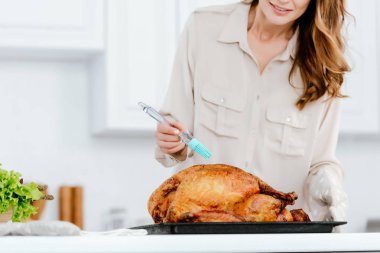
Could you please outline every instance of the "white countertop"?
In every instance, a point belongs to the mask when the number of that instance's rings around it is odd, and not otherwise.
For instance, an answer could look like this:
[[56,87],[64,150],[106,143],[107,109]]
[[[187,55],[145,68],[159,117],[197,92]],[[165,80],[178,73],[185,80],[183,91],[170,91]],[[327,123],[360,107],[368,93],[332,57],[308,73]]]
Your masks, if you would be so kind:
[[329,234],[325,234],[245,234],[223,235],[158,235],[136,236],[113,237],[109,236],[94,236],[82,237],[78,236],[68,237],[30,237],[16,236],[0,237],[0,253],[21,253],[25,252],[32,253],[102,253],[139,252],[380,252],[380,233],[357,233]]

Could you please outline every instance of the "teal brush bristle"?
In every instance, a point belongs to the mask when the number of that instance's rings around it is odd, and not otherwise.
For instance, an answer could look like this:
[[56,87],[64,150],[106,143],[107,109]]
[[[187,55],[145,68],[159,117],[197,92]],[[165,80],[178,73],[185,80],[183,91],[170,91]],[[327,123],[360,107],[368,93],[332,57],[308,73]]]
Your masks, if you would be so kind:
[[189,149],[190,148],[199,154],[206,159],[209,159],[211,157],[211,153],[210,152],[204,145],[200,143],[197,139],[193,138],[188,144]]

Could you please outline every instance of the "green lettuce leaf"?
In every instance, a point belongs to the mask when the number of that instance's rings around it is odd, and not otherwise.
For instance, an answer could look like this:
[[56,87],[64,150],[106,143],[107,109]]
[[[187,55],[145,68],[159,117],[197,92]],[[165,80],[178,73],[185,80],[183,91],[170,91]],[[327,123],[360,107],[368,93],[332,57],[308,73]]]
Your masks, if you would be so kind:
[[1,168],[1,162],[0,164],[0,214],[7,212],[11,208],[13,212],[12,217],[12,221],[16,222],[20,222],[28,219],[31,215],[36,213],[37,209],[36,207],[32,206],[32,201],[40,199],[44,194],[38,190],[38,185],[34,182],[26,184],[23,184],[20,182],[21,174],[12,170],[10,171]]

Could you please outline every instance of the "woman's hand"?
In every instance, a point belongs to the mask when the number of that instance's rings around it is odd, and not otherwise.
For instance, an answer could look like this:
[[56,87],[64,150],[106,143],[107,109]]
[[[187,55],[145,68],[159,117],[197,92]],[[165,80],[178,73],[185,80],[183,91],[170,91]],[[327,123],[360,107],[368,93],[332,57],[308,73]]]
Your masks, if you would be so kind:
[[[309,176],[306,182],[306,189],[307,193],[306,197],[307,203],[312,214],[314,220],[339,221],[346,221],[347,195],[344,191],[342,184],[341,179],[331,168],[322,168],[316,172],[310,175]],[[340,227],[336,227],[335,231],[339,233]]]
[[186,154],[187,149],[186,145],[182,142],[179,136],[180,132],[185,132],[186,130],[184,126],[179,122],[175,122],[170,125],[162,123],[158,124],[156,130],[156,142],[159,148],[163,153],[171,155],[176,154]]

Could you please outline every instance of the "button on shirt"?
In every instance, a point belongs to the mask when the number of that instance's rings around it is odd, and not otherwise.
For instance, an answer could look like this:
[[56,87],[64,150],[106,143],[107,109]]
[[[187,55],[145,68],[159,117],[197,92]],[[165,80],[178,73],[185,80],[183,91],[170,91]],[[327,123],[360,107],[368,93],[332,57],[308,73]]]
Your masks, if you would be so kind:
[[289,82],[289,73],[294,61],[297,39],[297,31],[289,41],[286,49],[269,63],[261,74],[257,62],[248,45],[247,34],[248,16],[250,5],[242,2],[236,4],[198,9],[190,17],[181,37],[174,64],[171,80],[166,98],[161,110],[165,115],[183,123],[193,135],[211,151],[212,157],[208,160],[189,150],[187,156],[169,156],[156,149],[156,159],[166,167],[175,166],[179,170],[198,164],[211,163],[223,163],[238,167],[256,175],[278,190],[285,192],[295,191],[299,196],[295,206],[306,209],[303,193],[305,180],[310,172],[327,166],[342,175],[342,170],[335,156],[335,152],[338,134],[339,110],[340,99],[329,99],[325,96],[319,100],[309,104],[301,111],[294,105],[303,91],[303,84],[298,70],[292,78],[292,86]]

